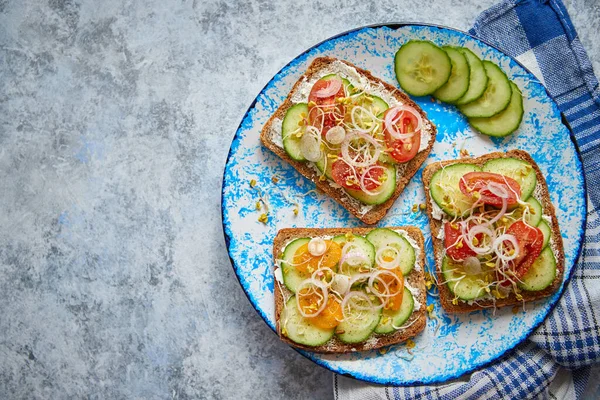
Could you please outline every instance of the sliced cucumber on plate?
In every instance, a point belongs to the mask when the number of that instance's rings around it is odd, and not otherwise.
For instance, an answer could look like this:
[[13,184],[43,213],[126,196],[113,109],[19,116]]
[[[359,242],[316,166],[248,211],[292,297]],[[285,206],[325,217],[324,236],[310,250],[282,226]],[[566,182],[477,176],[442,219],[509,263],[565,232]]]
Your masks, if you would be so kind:
[[469,87],[470,75],[470,68],[466,58],[460,50],[449,46],[445,46],[441,48],[447,53],[450,58],[452,66],[451,74],[448,81],[441,87],[432,94],[441,101],[449,103],[453,103],[462,97],[467,91]]
[[291,296],[286,303],[280,317],[282,325],[282,330],[283,334],[293,341],[297,343],[309,346],[319,346],[328,342],[334,335],[334,328],[328,329],[323,329],[311,324],[308,320],[301,315],[298,309],[295,296]]
[[295,293],[298,286],[306,279],[310,278],[310,275],[298,271],[293,262],[296,251],[302,246],[310,241],[310,238],[298,238],[289,243],[284,250],[282,257],[281,267],[283,280],[285,285],[291,292]]
[[510,82],[505,74],[498,66],[491,62],[487,61],[483,61],[486,74],[489,78],[487,86],[483,95],[476,100],[466,104],[459,106],[459,110],[467,117],[490,117],[495,115],[507,108],[511,99],[512,92]]
[[416,258],[415,251],[411,244],[401,235],[398,233],[386,228],[379,228],[373,230],[366,236],[367,240],[373,244],[376,252],[385,247],[392,247],[396,249],[401,256],[399,266],[403,275],[407,275],[413,269]]
[[397,311],[385,309],[383,310],[381,320],[373,332],[380,334],[386,334],[393,333],[407,321],[412,314],[414,306],[414,300],[411,292],[405,286],[403,293],[401,306]]
[[441,87],[449,80],[452,67],[450,58],[446,52],[431,42],[411,40],[403,45],[397,52],[395,56],[395,71],[398,82],[404,91],[414,96],[422,96],[431,94]]
[[551,285],[556,276],[556,259],[550,246],[548,246],[543,249],[541,253],[529,269],[522,278],[518,285],[522,289],[529,291],[539,291],[544,289]]
[[535,189],[537,182],[537,177],[534,169],[528,162],[514,158],[499,158],[497,159],[493,159],[485,163],[481,169],[485,172],[491,172],[507,176],[515,180],[519,183],[521,190],[521,199],[526,200],[529,198]]
[[282,138],[284,149],[291,158],[297,161],[307,161],[302,154],[300,146],[300,138],[296,134],[301,132],[300,121],[308,115],[308,107],[307,103],[298,103],[288,109],[284,117],[282,125]]
[[471,164],[457,163],[442,168],[435,172],[432,177],[429,185],[432,198],[441,209],[449,215],[453,217],[459,217],[466,216],[473,204],[473,200],[469,197],[463,194],[459,186],[460,179],[466,174],[472,172],[478,172],[482,170],[476,165]]
[[483,274],[470,275],[466,273],[462,263],[456,262],[447,256],[444,256],[442,263],[442,272],[447,286],[454,295],[463,300],[474,300],[485,295],[486,293],[485,289],[486,285]]
[[503,111],[491,117],[483,118],[469,118],[468,121],[470,125],[482,133],[490,136],[503,137],[512,133],[519,127],[524,113],[523,104],[523,99],[519,88],[512,82],[510,82],[511,90],[511,98],[508,107]]
[[360,190],[344,189],[351,197],[366,205],[377,205],[386,202],[394,193],[396,189],[396,167],[393,165],[384,165],[386,169],[386,180],[376,189],[378,194],[368,194]]
[[488,77],[482,62],[480,58],[467,48],[459,48],[462,53],[465,57],[468,63],[470,73],[468,90],[463,96],[453,103],[459,105],[469,103],[476,100],[483,95],[488,83]]

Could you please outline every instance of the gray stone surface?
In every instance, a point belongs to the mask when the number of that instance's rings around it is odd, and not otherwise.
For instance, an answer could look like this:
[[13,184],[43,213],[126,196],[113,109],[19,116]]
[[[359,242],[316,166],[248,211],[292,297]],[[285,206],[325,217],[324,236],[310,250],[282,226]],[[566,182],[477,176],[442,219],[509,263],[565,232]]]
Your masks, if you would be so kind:
[[[402,1],[269,2],[138,1],[0,0],[0,398],[319,398],[331,398],[331,375],[279,342],[251,306],[237,282],[225,250],[219,210],[221,176],[231,138],[248,105],[273,74],[304,49],[328,37],[354,27],[385,21],[425,21],[465,29],[494,0]],[[600,46],[596,40],[600,22],[600,5],[594,0],[577,0],[567,5],[596,70],[600,70]]]

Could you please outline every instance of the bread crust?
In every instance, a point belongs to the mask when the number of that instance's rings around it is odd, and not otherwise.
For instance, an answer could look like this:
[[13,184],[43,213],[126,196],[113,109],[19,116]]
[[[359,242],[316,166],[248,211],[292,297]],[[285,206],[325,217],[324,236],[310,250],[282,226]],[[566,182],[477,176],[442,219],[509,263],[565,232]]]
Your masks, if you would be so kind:
[[[305,177],[315,183],[317,188],[333,198],[351,213],[366,224],[374,224],[383,218],[425,160],[433,147],[437,131],[435,126],[427,119],[427,115],[408,96],[398,89],[374,76],[368,71],[360,68],[346,61],[330,57],[319,57],[314,59],[307,70],[298,80],[283,103],[268,120],[261,132],[260,139],[264,146],[290,164]],[[359,202],[351,197],[340,187],[331,186],[328,179],[324,181],[319,180],[319,173],[307,163],[296,161],[289,157],[283,148],[274,143],[271,137],[271,128],[275,119],[283,120],[288,109],[294,104],[291,99],[298,90],[304,80],[310,80],[324,68],[335,61],[339,61],[355,69],[362,75],[372,82],[380,83],[401,102],[415,108],[420,114],[424,121],[428,121],[431,128],[430,132],[431,136],[427,148],[420,152],[411,160],[405,164],[404,172],[402,176],[397,177],[396,188],[392,196],[386,202],[374,206],[365,213],[361,213]]]
[[[419,295],[416,299],[420,304],[419,310],[414,311],[406,323],[411,324],[407,329],[398,331],[392,334],[372,334],[371,338],[364,342],[353,344],[347,344],[340,341],[335,336],[325,345],[312,347],[299,344],[282,335],[280,323],[280,316],[285,304],[291,293],[285,286],[276,279],[274,291],[276,328],[278,334],[283,341],[294,347],[320,353],[344,353],[371,350],[403,342],[421,332],[426,327],[426,292],[424,276],[425,259],[424,248],[424,239],[420,229],[412,226],[386,228],[391,229],[402,229],[417,243],[420,250],[416,263],[420,265],[420,269],[413,268],[406,278],[410,285],[419,290]],[[292,240],[305,237],[334,236],[350,232],[355,235],[364,236],[374,229],[374,228],[286,228],[279,231],[274,239],[273,248],[274,265],[278,265],[276,260],[281,259],[285,246]]]
[[469,312],[486,308],[499,307],[514,305],[521,305],[526,302],[550,296],[560,287],[564,273],[564,248],[554,208],[550,199],[546,181],[539,167],[528,153],[522,150],[512,150],[505,153],[501,152],[490,153],[477,158],[463,158],[455,160],[440,161],[427,165],[423,171],[422,176],[426,198],[426,203],[433,242],[437,281],[442,283],[444,279],[441,270],[441,266],[444,253],[444,245],[443,240],[437,238],[440,230],[443,229],[442,221],[432,218],[432,200],[429,188],[430,182],[434,173],[443,167],[458,163],[469,163],[481,166],[489,160],[500,158],[516,158],[530,163],[535,171],[537,179],[537,185],[540,185],[540,199],[543,209],[543,213],[551,218],[551,224],[553,248],[556,252],[558,273],[550,286],[544,290],[533,292],[522,291],[523,300],[518,300],[512,291],[506,299],[486,300],[479,300],[475,303],[471,304],[461,301],[456,305],[452,303],[453,295],[446,284],[438,285],[441,303],[444,309],[449,312]]

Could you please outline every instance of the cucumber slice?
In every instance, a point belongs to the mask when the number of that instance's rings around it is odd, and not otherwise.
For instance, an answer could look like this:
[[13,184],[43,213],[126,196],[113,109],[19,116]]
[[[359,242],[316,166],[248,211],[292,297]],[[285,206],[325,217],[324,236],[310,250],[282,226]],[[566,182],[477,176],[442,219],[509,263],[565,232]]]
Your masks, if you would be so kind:
[[346,95],[350,94],[350,92],[354,90],[354,88],[351,84],[349,80],[338,75],[338,74],[333,73],[324,76],[320,79],[327,80],[333,79],[336,76],[341,78],[343,84],[345,89]]
[[455,262],[447,256],[444,256],[442,263],[442,270],[444,278],[449,289],[453,293],[459,298],[465,300],[473,300],[482,297],[486,294],[485,287],[487,286],[484,280],[485,274],[483,273],[475,275],[467,275],[464,270],[462,263]]
[[282,273],[284,284],[291,292],[296,293],[296,290],[299,284],[306,279],[310,278],[310,275],[298,271],[293,265],[294,256],[297,250],[303,245],[309,242],[311,238],[299,238],[289,243],[284,250],[282,257],[283,262],[281,264]]
[[488,81],[488,77],[482,62],[478,56],[473,53],[469,48],[458,48],[466,58],[469,65],[470,72],[469,81],[469,86],[467,92],[459,99],[454,102],[454,104],[460,105],[469,103],[476,100],[482,96],[487,86]]
[[452,66],[451,74],[448,82],[433,93],[434,97],[444,102],[451,103],[461,98],[467,91],[469,87],[470,69],[466,57],[457,49],[449,46],[445,46],[441,48],[447,53],[450,58]]
[[343,343],[358,343],[364,341],[369,337],[381,320],[382,308],[372,311],[352,309],[346,311],[346,317],[335,329],[336,335]]
[[483,61],[484,68],[489,79],[486,89],[481,97],[474,101],[460,106],[459,109],[466,117],[490,117],[499,113],[508,107],[511,97],[512,92],[509,80],[502,70],[496,65],[488,61]]
[[546,221],[542,219],[538,226],[537,227],[542,231],[544,239],[543,238],[543,243],[542,248],[546,247],[548,245],[552,232],[551,228],[550,227]]
[[510,82],[503,71],[495,64],[488,61],[484,61],[483,66],[489,79],[488,84],[482,96],[476,100],[466,104],[461,105],[458,109],[467,117],[490,117],[497,114],[509,106],[512,91],[510,87]]
[[315,164],[318,169],[322,174],[324,173],[327,178],[331,180],[333,180],[332,172],[332,168],[333,160],[327,157],[327,153],[324,153],[322,158],[318,161]]
[[392,197],[396,189],[396,169],[394,165],[385,165],[387,178],[377,190],[381,191],[375,195],[370,195],[363,192],[364,191],[349,189],[344,189],[349,195],[364,204],[373,205],[382,204]]
[[412,270],[415,264],[416,258],[415,251],[411,244],[401,235],[387,228],[378,228],[373,230],[366,236],[367,240],[373,244],[376,252],[380,249],[386,247],[394,247],[400,252],[401,256],[399,268],[404,276],[408,275]]
[[538,226],[542,219],[543,211],[542,206],[539,201],[532,196],[530,196],[526,201],[530,207],[530,211],[526,219],[527,223],[533,226]]
[[296,296],[291,296],[288,300],[280,316],[280,320],[282,325],[282,333],[291,340],[297,343],[309,346],[319,346],[328,342],[334,335],[335,328],[329,329],[323,329],[313,325],[305,318],[301,315],[297,308],[296,300]]
[[523,160],[512,158],[500,158],[496,159],[493,159],[485,163],[481,169],[485,172],[492,172],[507,176],[517,181],[521,188],[521,199],[525,200],[529,198],[536,187],[537,179],[535,171],[531,165]]
[[389,106],[383,99],[377,96],[368,94],[361,94],[356,100],[355,105],[363,107],[370,111],[373,115],[378,116],[387,110]]
[[[368,261],[366,264],[351,266],[345,263],[339,267],[341,273],[349,276],[353,276],[361,272],[361,269],[372,269],[375,264],[375,247],[366,239],[364,237],[353,235],[351,241],[352,246],[348,252],[357,251],[364,255]],[[337,235],[332,240],[337,243],[343,248],[349,240],[345,235]]]
[[282,124],[282,138],[284,150],[293,159],[297,161],[306,161],[300,149],[300,139],[295,134],[301,132],[300,121],[308,115],[308,107],[307,103],[298,103],[288,109],[284,117]]
[[529,291],[537,291],[542,290],[551,285],[555,278],[556,274],[556,260],[551,248],[548,246],[542,250],[541,254],[535,261],[526,274],[522,277],[522,281],[517,284],[521,289]]
[[486,118],[469,118],[468,121],[470,125],[482,133],[490,136],[503,137],[512,133],[519,127],[524,113],[522,96],[520,91],[516,85],[512,82],[510,82],[511,88],[511,98],[508,107],[503,111],[494,116]]
[[434,44],[428,41],[415,41],[411,40],[403,45],[397,52],[395,56],[395,72],[398,82],[404,91],[414,96],[424,96],[432,93],[445,84],[449,79],[452,67],[450,59],[447,53]]
[[431,179],[429,187],[432,198],[443,211],[453,217],[460,217],[465,215],[471,207],[473,202],[469,197],[464,195],[460,190],[459,185],[460,179],[467,173],[481,171],[478,166],[471,164],[458,163],[447,166],[435,172]]
[[403,292],[402,303],[400,307],[397,311],[387,310],[383,310],[381,320],[373,332],[380,334],[387,334],[397,331],[393,326],[399,327],[407,321],[412,314],[414,307],[414,300],[410,291],[405,287]]

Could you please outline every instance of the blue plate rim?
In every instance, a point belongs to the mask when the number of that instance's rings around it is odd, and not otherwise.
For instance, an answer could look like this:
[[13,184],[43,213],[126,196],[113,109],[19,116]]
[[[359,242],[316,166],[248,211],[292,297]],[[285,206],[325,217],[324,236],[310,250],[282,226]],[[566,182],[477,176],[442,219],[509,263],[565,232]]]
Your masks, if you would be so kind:
[[230,252],[230,243],[231,239],[227,233],[225,222],[225,210],[223,206],[225,182],[226,175],[225,171],[232,155],[232,145],[237,138],[244,121],[255,106],[258,98],[263,94],[273,79],[287,68],[297,59],[325,43],[364,29],[389,28],[393,30],[408,26],[425,27],[449,30],[463,34],[492,48],[509,58],[531,75],[544,89],[547,95],[553,102],[561,117],[561,122],[569,132],[569,137],[575,148],[575,152],[580,165],[583,182],[584,209],[582,222],[579,228],[580,237],[574,265],[567,275],[556,299],[544,317],[534,324],[528,333],[512,347],[499,354],[496,358],[467,369],[456,376],[446,376],[436,379],[419,381],[403,384],[399,384],[392,381],[363,376],[359,377],[343,371],[328,364],[320,359],[311,357],[312,353],[289,346],[291,348],[318,365],[337,374],[357,380],[381,385],[409,387],[432,384],[437,384],[460,378],[479,370],[484,369],[502,359],[511,355],[517,347],[524,343],[552,312],[564,294],[566,286],[570,283],[577,261],[581,256],[587,223],[587,184],[584,165],[580,149],[574,134],[564,114],[560,109],[557,102],[547,89],[528,68],[516,59],[490,43],[462,30],[442,25],[417,22],[391,22],[366,25],[348,30],[325,39],[311,46],[297,55],[287,63],[275,74],[269,80],[255,97],[244,114],[231,141],[223,172],[223,177],[221,183],[221,196],[220,200],[222,229],[228,256],[241,288],[253,307],[273,332],[275,331],[268,322],[267,317],[251,297],[244,286],[241,277]]

